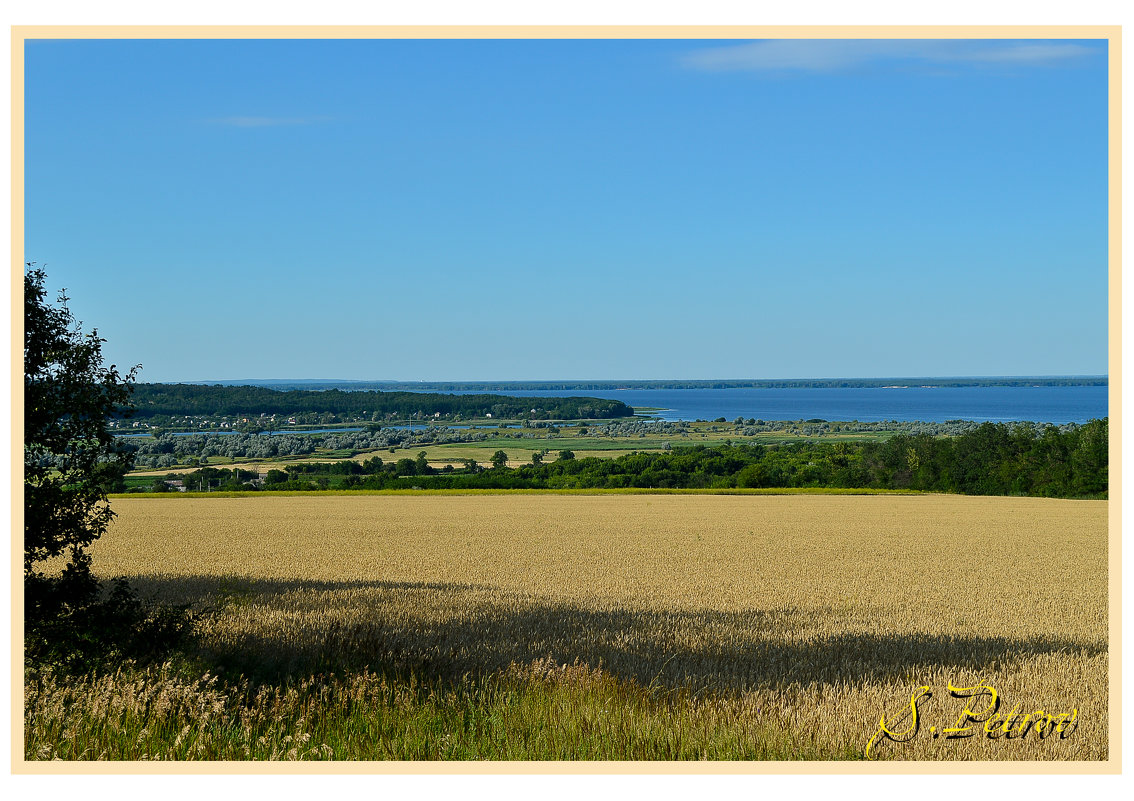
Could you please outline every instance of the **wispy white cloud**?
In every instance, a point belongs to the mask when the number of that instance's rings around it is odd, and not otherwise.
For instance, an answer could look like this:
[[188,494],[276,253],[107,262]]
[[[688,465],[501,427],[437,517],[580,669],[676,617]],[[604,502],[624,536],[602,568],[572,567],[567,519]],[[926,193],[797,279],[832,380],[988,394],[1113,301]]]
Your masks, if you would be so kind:
[[308,125],[328,121],[329,117],[322,116],[306,117],[276,117],[254,116],[232,116],[208,120],[212,123],[232,127],[248,128],[282,126]]
[[1015,41],[985,40],[863,40],[847,39],[813,40],[793,39],[789,40],[766,40],[737,45],[699,49],[683,55],[682,64],[691,69],[706,71],[781,71],[836,72],[884,62],[908,62],[940,65],[945,64],[1038,66],[1062,63],[1105,52],[1103,49],[1075,43],[1041,40]]

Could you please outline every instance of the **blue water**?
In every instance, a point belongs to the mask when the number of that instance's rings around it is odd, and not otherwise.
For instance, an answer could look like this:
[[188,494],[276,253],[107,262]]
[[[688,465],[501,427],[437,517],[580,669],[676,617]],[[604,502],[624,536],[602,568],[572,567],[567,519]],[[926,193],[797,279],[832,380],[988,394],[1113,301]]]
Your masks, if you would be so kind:
[[495,393],[523,397],[558,397],[576,395],[619,400],[633,407],[656,407],[664,410],[656,413],[659,418],[670,421],[725,418],[731,422],[737,417],[771,420],[793,420],[820,418],[831,421],[881,421],[886,420],[940,422],[957,419],[984,422],[1030,421],[1055,423],[1082,422],[1108,416],[1108,386],[1045,386],[1041,387],[817,388],[640,389],[575,392],[535,390]]

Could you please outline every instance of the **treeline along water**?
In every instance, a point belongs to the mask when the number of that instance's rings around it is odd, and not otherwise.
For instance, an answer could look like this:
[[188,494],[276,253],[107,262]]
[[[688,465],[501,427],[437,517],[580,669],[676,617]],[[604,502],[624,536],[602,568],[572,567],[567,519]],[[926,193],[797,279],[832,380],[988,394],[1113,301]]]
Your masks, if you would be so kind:
[[551,419],[586,419],[628,417],[634,412],[619,399],[554,395],[521,401],[517,395],[486,394],[477,392],[440,394],[434,393],[363,391],[343,391],[337,388],[321,390],[278,390],[263,386],[243,385],[143,384],[133,385],[131,403],[135,417],[210,415],[330,413],[344,415],[370,415],[403,417],[464,415],[472,417]]
[[662,380],[470,381],[378,381],[310,379],[253,379],[193,382],[231,386],[262,386],[280,390],[302,389],[306,390],[337,389],[352,391],[378,390],[385,391],[439,392],[476,391],[480,392],[551,391],[564,395],[619,389],[670,389],[781,388],[886,387],[896,385],[954,387],[997,386],[1106,386],[1109,378],[1104,375],[1086,376],[1031,376],[844,378],[767,379],[666,379]]

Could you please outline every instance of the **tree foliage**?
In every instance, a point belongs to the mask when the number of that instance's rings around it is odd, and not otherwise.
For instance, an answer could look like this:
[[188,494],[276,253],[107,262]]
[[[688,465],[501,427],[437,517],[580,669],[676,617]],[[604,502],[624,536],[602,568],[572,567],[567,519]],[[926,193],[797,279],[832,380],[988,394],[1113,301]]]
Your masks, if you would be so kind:
[[144,417],[176,417],[194,415],[223,415],[227,416],[273,414],[280,415],[326,413],[338,415],[361,415],[402,418],[447,416],[510,418],[581,419],[631,417],[634,410],[620,401],[586,397],[547,398],[519,397],[485,394],[469,395],[402,392],[324,390],[320,391],[300,390],[281,391],[264,387],[174,384],[138,384],[134,393],[137,415]]
[[115,365],[103,366],[102,344],[96,330],[85,334],[67,306],[67,296],[61,292],[55,305],[48,303],[45,272],[30,265],[25,273],[24,362],[24,589],[27,656],[79,660],[126,644],[126,630],[134,632],[133,645],[146,650],[183,626],[187,619],[168,609],[151,616],[123,580],[106,589],[93,575],[87,547],[105,532],[114,515],[107,502],[107,490],[117,485],[130,465],[131,451],[107,432],[106,420],[127,405],[137,366],[123,375]]
[[38,566],[48,558],[66,555],[73,558],[105,531],[114,514],[106,503],[106,489],[130,467],[131,452],[118,444],[106,428],[106,420],[128,404],[131,383],[138,367],[123,376],[114,364],[104,368],[101,349],[104,341],[94,330],[84,335],[67,306],[67,297],[61,292],[56,306],[47,304],[44,271],[34,268],[25,274],[25,325],[24,348],[25,380],[24,446],[25,464],[25,575],[37,575]]
[[[414,485],[426,489],[754,488],[807,487],[906,489],[980,495],[1022,495],[1073,498],[1106,498],[1108,491],[1108,419],[1061,427],[1027,424],[982,424],[956,437],[898,434],[884,441],[802,441],[767,445],[758,442],[670,447],[661,451],[631,453],[616,458],[578,457],[566,449],[551,463],[533,457],[532,462],[509,469],[506,451],[498,450],[491,457],[493,470],[482,470],[474,460],[466,460],[464,469],[428,474],[409,458],[385,465],[379,460],[330,464],[311,463],[287,466],[289,477],[325,476],[332,479],[349,471],[351,483],[328,482],[328,487],[370,489],[406,488],[405,477],[414,476]],[[265,489],[309,489],[294,480]],[[189,485],[194,473],[184,477]]]

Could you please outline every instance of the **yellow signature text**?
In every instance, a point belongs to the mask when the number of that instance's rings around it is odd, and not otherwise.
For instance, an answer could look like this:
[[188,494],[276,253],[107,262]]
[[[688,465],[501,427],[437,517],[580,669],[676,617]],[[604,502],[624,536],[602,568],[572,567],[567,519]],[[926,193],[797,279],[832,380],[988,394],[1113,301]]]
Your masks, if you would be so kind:
[[[1078,709],[1074,708],[1068,712],[1059,712],[1042,709],[1025,711],[1019,702],[1007,712],[1002,711],[1002,697],[995,687],[982,681],[972,686],[956,686],[950,681],[947,686],[948,697],[961,702],[959,712],[950,718],[952,725],[941,728],[930,726],[931,736],[935,739],[942,738],[946,741],[982,736],[992,739],[1014,740],[1032,736],[1044,739],[1053,734],[1064,740],[1074,732],[1078,724]],[[908,703],[889,719],[883,713],[876,731],[867,743],[864,755],[869,760],[876,745],[884,740],[899,743],[908,743],[919,735],[925,714],[918,706],[934,696],[930,686],[921,686],[914,690]]]

